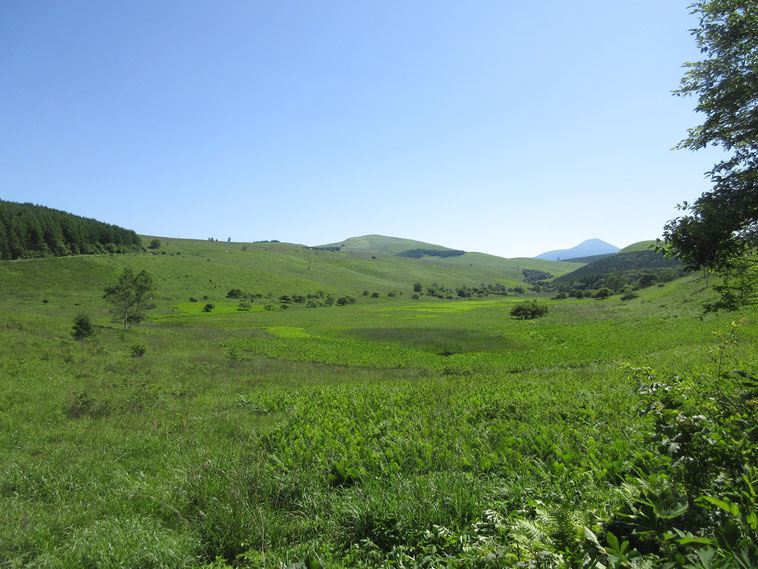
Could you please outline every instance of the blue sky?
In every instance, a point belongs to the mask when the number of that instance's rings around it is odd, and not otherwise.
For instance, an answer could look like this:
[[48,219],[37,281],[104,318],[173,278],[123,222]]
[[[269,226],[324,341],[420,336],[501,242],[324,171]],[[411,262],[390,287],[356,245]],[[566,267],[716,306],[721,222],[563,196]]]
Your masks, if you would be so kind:
[[223,1],[38,2],[6,1],[0,7],[0,126],[0,199],[31,202],[118,224],[148,235],[245,241],[275,239],[315,246],[373,232],[509,257],[534,255],[596,237],[620,246],[657,237],[681,200],[693,200],[710,187],[704,174],[719,158],[716,149],[697,152],[670,150],[699,120],[694,99],[672,96],[683,73],[682,63],[700,58],[689,30],[697,24],[683,0],[509,2],[505,1]]

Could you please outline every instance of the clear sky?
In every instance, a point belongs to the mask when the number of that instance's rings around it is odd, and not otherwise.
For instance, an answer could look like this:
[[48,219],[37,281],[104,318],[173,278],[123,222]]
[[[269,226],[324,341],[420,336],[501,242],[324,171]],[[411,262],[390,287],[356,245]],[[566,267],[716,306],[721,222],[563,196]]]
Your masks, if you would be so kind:
[[687,7],[691,0],[593,0],[525,2],[502,0],[372,0],[76,1],[10,0],[0,3],[0,199],[35,203],[131,228],[141,234],[240,241],[276,240],[315,245],[376,233],[509,257],[535,255],[597,237],[620,247],[660,236],[663,224],[676,215],[675,204],[693,200],[710,187],[704,173],[718,160],[717,151],[670,150],[699,122],[694,99],[673,96],[683,72],[682,63],[701,57],[688,30],[697,24]]

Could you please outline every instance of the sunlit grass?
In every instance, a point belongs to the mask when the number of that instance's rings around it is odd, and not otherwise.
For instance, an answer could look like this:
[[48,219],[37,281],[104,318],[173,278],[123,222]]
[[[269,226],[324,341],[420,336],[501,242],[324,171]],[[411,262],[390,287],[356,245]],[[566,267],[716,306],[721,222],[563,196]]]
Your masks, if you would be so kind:
[[[507,528],[532,519],[535,509],[564,507],[599,516],[621,500],[617,487],[644,461],[641,424],[628,365],[653,367],[663,374],[712,372],[719,356],[719,335],[733,315],[701,317],[697,304],[703,293],[694,277],[643,291],[634,301],[553,301],[541,298],[549,313],[533,321],[512,320],[508,311],[521,297],[442,301],[361,297],[356,305],[265,310],[266,303],[278,306],[278,293],[306,292],[294,279],[254,303],[249,313],[224,296],[233,284],[252,292],[254,287],[234,280],[254,255],[236,245],[199,244],[188,250],[169,242],[165,256],[1,264],[0,323],[0,567],[191,567],[215,562],[246,567],[278,567],[318,559],[327,567],[378,567],[429,556],[427,566],[474,567],[516,566],[526,552],[515,548]],[[158,306],[145,322],[124,333],[109,319],[101,288],[119,273],[119,263],[150,267],[159,277]],[[758,346],[755,309],[742,312],[748,320],[728,354],[729,362],[749,370]],[[92,339],[76,341],[70,336],[74,316],[84,310],[94,318],[99,333]],[[292,266],[306,272],[311,253],[281,245]],[[207,272],[212,264],[229,265],[231,275]],[[143,357],[134,357],[133,344],[147,346]],[[209,314],[201,311],[208,301],[216,306]],[[503,519],[499,534],[492,519]],[[93,279],[78,286],[82,274]]]

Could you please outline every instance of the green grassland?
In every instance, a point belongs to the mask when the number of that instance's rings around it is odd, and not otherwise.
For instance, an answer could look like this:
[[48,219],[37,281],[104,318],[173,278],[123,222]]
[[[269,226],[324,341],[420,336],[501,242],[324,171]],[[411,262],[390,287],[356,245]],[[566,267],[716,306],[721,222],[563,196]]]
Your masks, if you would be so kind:
[[[468,252],[462,255],[446,258],[427,256],[414,260],[417,267],[423,267],[429,270],[437,270],[442,269],[445,274],[456,274],[466,275],[479,283],[500,282],[510,287],[523,285],[524,278],[522,271],[526,269],[540,270],[559,276],[570,272],[583,266],[583,263],[548,261],[530,258],[513,258],[509,259],[482,253]],[[374,235],[355,237],[338,243],[322,246],[326,247],[338,247],[344,244],[340,252],[349,253],[357,258],[366,259],[373,257],[389,262],[389,257],[414,249],[441,250],[451,250],[444,247],[417,241]]]
[[[156,254],[54,258],[0,262],[0,567],[512,567],[567,567],[585,528],[604,539],[607,519],[626,503],[625,481],[652,461],[646,435],[651,419],[641,414],[635,369],[652,367],[659,377],[712,375],[725,366],[755,374],[758,339],[754,308],[735,315],[702,316],[700,304],[710,293],[695,275],[640,291],[636,300],[538,300],[550,309],[544,318],[518,322],[508,312],[522,298],[511,296],[461,300],[411,299],[413,282],[472,286],[482,282],[521,283],[520,269],[531,268],[556,273],[568,263],[518,259],[497,261],[476,253],[448,259],[412,259],[322,251],[281,243],[242,244],[164,239]],[[124,333],[110,317],[101,295],[126,266],[151,272],[157,284],[156,307],[145,322]],[[278,296],[319,292],[357,297],[357,304],[280,310]],[[92,316],[99,333],[79,342],[71,337],[72,320],[80,311]],[[260,295],[245,312],[225,294],[233,287]],[[724,333],[736,317],[745,319],[727,343]],[[557,518],[577,531],[569,535],[549,525]],[[209,314],[201,310],[207,301],[216,306]]]
[[641,251],[646,251],[651,250],[651,248],[655,246],[656,242],[655,240],[646,240],[631,244],[621,249],[616,253],[625,253]]
[[392,237],[377,235],[365,235],[367,236],[352,237],[340,242],[319,246],[322,247],[339,247],[343,252],[356,253],[360,253],[368,255],[395,255],[413,249],[421,249],[447,251],[452,249],[445,247],[414,240]]

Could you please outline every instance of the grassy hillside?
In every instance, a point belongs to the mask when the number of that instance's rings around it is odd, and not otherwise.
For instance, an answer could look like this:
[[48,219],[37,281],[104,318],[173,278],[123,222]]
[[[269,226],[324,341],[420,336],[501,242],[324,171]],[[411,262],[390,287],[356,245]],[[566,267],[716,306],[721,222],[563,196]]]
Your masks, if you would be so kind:
[[[671,384],[672,394],[692,376],[698,388],[685,392],[688,406],[717,377],[719,387],[730,381],[727,369],[755,375],[758,338],[754,308],[735,315],[702,316],[698,304],[711,293],[695,275],[641,291],[635,300],[538,300],[549,309],[543,318],[522,322],[509,317],[517,296],[449,301],[408,298],[413,281],[476,285],[491,274],[508,278],[502,260],[473,254],[451,259],[363,258],[354,254],[314,251],[291,244],[239,244],[163,239],[155,254],[55,258],[0,262],[0,567],[204,567],[208,569],[306,567],[547,567],[580,566],[599,552],[590,537],[609,549],[611,531],[650,555],[655,535],[641,543],[623,513],[637,477],[648,475],[683,500],[673,460],[660,453],[650,434],[661,419],[640,412],[648,407],[638,383]],[[125,266],[151,271],[157,281],[157,307],[146,321],[125,333],[110,319],[101,295]],[[344,295],[375,289],[383,294],[346,306],[262,310],[281,294],[303,294],[321,289]],[[71,338],[72,320],[82,311],[94,318],[98,334],[81,342]],[[264,295],[243,313],[224,295],[232,286]],[[718,451],[728,463],[751,464],[750,443],[735,443],[740,459],[733,459],[720,434]],[[567,263],[511,259],[514,278],[525,268],[547,271]],[[215,301],[214,312],[193,311],[189,296]],[[714,409],[709,393],[707,408],[677,415],[677,426]],[[693,479],[724,484],[740,476],[719,476],[709,461],[709,475]],[[667,530],[675,521],[651,515],[651,522]],[[753,419],[740,414],[739,431]],[[393,289],[406,291],[403,296],[387,297]]]
[[416,261],[427,265],[445,267],[450,269],[478,271],[490,278],[495,278],[499,275],[511,284],[524,284],[523,270],[528,269],[544,271],[556,276],[565,274],[581,267],[584,264],[559,261],[550,261],[532,258],[515,258],[507,259],[482,253],[467,253],[461,256],[442,259],[425,257]]
[[682,275],[684,271],[684,266],[678,259],[667,257],[650,249],[638,247],[634,250],[619,253],[597,260],[554,279],[553,284],[592,289],[608,286],[615,290],[627,285],[634,286],[646,286],[659,281],[669,281]]
[[248,244],[148,237],[144,241],[161,240],[160,248],[148,254],[84,256],[37,259],[0,264],[0,294],[10,299],[40,301],[44,298],[62,297],[75,304],[96,303],[105,287],[113,283],[125,265],[138,271],[145,269],[155,277],[157,288],[157,314],[172,314],[181,312],[191,297],[216,303],[225,302],[227,292],[233,288],[263,295],[258,306],[274,302],[282,295],[305,295],[321,291],[335,295],[363,296],[363,291],[377,292],[383,297],[394,291],[400,296],[411,296],[414,283],[419,282],[426,286],[435,283],[451,288],[500,283],[510,286],[523,285],[522,268],[537,267],[559,274],[555,268],[564,269],[569,264],[527,259],[511,260],[480,254],[469,254],[453,259],[411,259],[396,257],[379,257],[373,259],[347,253],[314,250],[298,245],[279,243]]
[[656,242],[655,240],[646,240],[644,241],[636,242],[620,250],[618,253],[625,253],[641,251],[647,251],[651,250],[651,246],[654,246]]
[[369,255],[396,255],[405,251],[416,249],[425,249],[447,251],[452,249],[441,246],[413,240],[377,235],[367,235],[365,236],[353,237],[337,243],[322,245],[318,247],[331,248],[339,248],[342,252],[359,253]]

